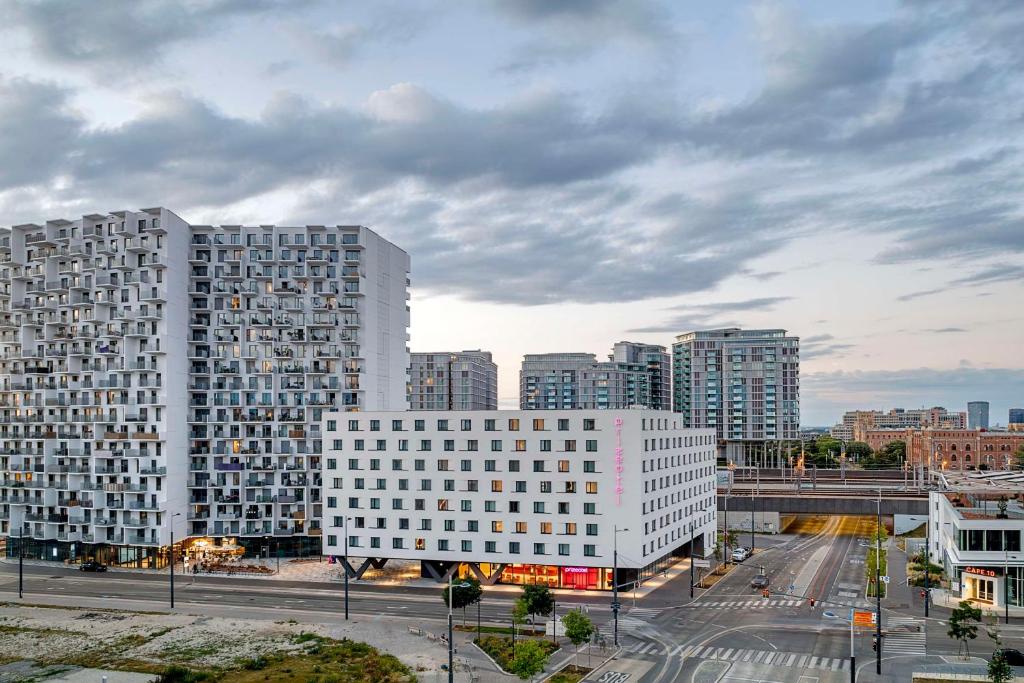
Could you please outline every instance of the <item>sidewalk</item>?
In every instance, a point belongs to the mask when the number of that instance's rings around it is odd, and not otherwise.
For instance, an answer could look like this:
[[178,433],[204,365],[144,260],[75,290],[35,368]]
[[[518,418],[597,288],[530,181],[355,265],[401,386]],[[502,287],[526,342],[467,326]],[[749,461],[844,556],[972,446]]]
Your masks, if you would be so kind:
[[[259,581],[284,581],[339,584],[344,582],[341,564],[330,564],[325,557],[321,563],[315,558],[282,558],[278,569],[277,558],[265,559],[250,558],[245,564],[262,565],[274,569],[276,573],[268,575],[213,573],[199,573],[203,577],[226,578]],[[350,585],[385,586],[397,586],[427,590],[441,590],[446,584],[427,578],[420,577],[419,561],[390,561],[382,570],[368,570],[363,579],[351,581]],[[689,559],[681,558],[662,574],[650,579],[635,590],[620,590],[620,597],[641,599],[682,575],[689,572]],[[556,597],[565,595],[610,599],[610,591],[562,589],[551,589]],[[143,569],[108,567],[108,573],[144,575],[169,575],[169,569]],[[521,593],[524,587],[514,584],[496,584],[484,587],[485,593]],[[24,559],[24,566],[74,568],[78,565],[66,565],[62,562]],[[175,575],[181,577],[192,576],[192,572],[181,571],[181,563],[176,563]],[[0,558],[1,563],[17,566],[18,558]]]
[[[947,589],[937,588],[931,588],[932,605],[950,609],[956,609],[964,598],[951,594]],[[987,616],[995,616],[1001,618],[1006,614],[1006,608],[1001,606],[997,607],[972,601],[972,605],[981,609],[983,614]],[[1012,617],[1024,617],[1024,607],[1016,606],[1009,606],[1009,615]]]
[[886,588],[886,594],[883,599],[887,608],[894,609],[910,608],[914,602],[914,593],[920,589],[907,585],[907,556],[905,552],[899,549],[894,540],[890,538],[886,548],[887,570],[890,581]]

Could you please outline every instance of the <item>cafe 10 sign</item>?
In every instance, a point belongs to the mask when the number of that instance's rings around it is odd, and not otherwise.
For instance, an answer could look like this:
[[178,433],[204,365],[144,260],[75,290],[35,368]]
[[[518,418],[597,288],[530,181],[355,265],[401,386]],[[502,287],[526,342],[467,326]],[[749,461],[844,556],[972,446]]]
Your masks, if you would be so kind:
[[615,489],[617,505],[621,505],[621,498],[624,491],[622,475],[624,470],[624,461],[622,443],[622,434],[623,418],[615,418],[614,423],[616,436],[615,459],[615,476],[616,484]]

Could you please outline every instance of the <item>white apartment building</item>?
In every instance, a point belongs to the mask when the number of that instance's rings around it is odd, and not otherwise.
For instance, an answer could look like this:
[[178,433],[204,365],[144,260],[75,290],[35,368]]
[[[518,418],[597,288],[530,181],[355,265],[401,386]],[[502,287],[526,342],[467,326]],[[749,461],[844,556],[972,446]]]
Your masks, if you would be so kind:
[[333,555],[366,558],[357,573],[391,559],[420,560],[423,574],[441,580],[451,572],[474,572],[484,582],[541,583],[557,587],[610,589],[616,536],[621,581],[647,578],[693,547],[698,555],[713,547],[716,519],[714,430],[681,428],[679,416],[667,411],[621,410],[398,412],[364,412],[350,415],[328,414],[325,429],[325,552]]
[[0,534],[23,538],[27,557],[74,560],[92,556],[114,564],[150,567],[165,564],[171,529],[184,545],[261,551],[270,541],[285,554],[319,551],[321,422],[326,411],[399,408],[404,405],[408,351],[408,255],[363,226],[191,226],[167,209],[156,208],[14,226],[0,238]]
[[681,415],[684,426],[714,428],[725,458],[739,465],[778,463],[782,450],[776,447],[779,442],[799,440],[800,418],[799,337],[789,336],[783,329],[753,329],[726,328],[691,332],[679,335],[673,345],[673,410]]
[[411,352],[408,395],[410,410],[497,410],[497,367],[490,352],[478,350],[466,350],[455,352]]
[[1017,484],[1014,490],[935,492],[929,494],[929,522],[930,561],[942,565],[954,596],[987,606],[1003,608],[1008,603],[1013,606],[1024,606],[1024,555],[1021,544],[1024,531],[1024,490]]

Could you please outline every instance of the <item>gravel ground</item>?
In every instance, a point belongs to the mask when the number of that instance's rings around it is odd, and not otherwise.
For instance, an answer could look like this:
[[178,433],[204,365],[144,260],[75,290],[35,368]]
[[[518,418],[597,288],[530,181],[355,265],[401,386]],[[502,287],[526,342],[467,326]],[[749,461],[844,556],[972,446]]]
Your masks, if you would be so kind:
[[233,667],[240,660],[252,659],[262,654],[291,652],[303,649],[293,638],[303,632],[310,632],[336,639],[346,638],[363,642],[396,656],[414,670],[435,670],[446,656],[445,649],[420,637],[411,635],[405,625],[398,626],[380,619],[365,619],[345,625],[336,626],[301,624],[294,621],[247,620],[179,614],[154,614],[120,611],[8,606],[0,607],[0,658],[50,662],[63,660],[70,655],[96,657],[94,665],[120,660],[134,660],[156,664],[179,664],[215,667]]

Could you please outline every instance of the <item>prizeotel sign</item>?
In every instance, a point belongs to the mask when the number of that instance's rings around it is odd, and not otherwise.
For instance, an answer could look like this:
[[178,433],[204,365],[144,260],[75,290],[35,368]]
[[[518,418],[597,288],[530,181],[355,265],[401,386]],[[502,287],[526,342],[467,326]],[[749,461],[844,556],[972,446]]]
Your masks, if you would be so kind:
[[622,443],[622,428],[623,422],[622,418],[615,418],[614,422],[616,435],[615,462],[615,474],[616,484],[615,491],[617,499],[617,504],[621,506],[621,497],[624,491],[622,481],[622,474],[624,470],[623,461],[624,463]]

